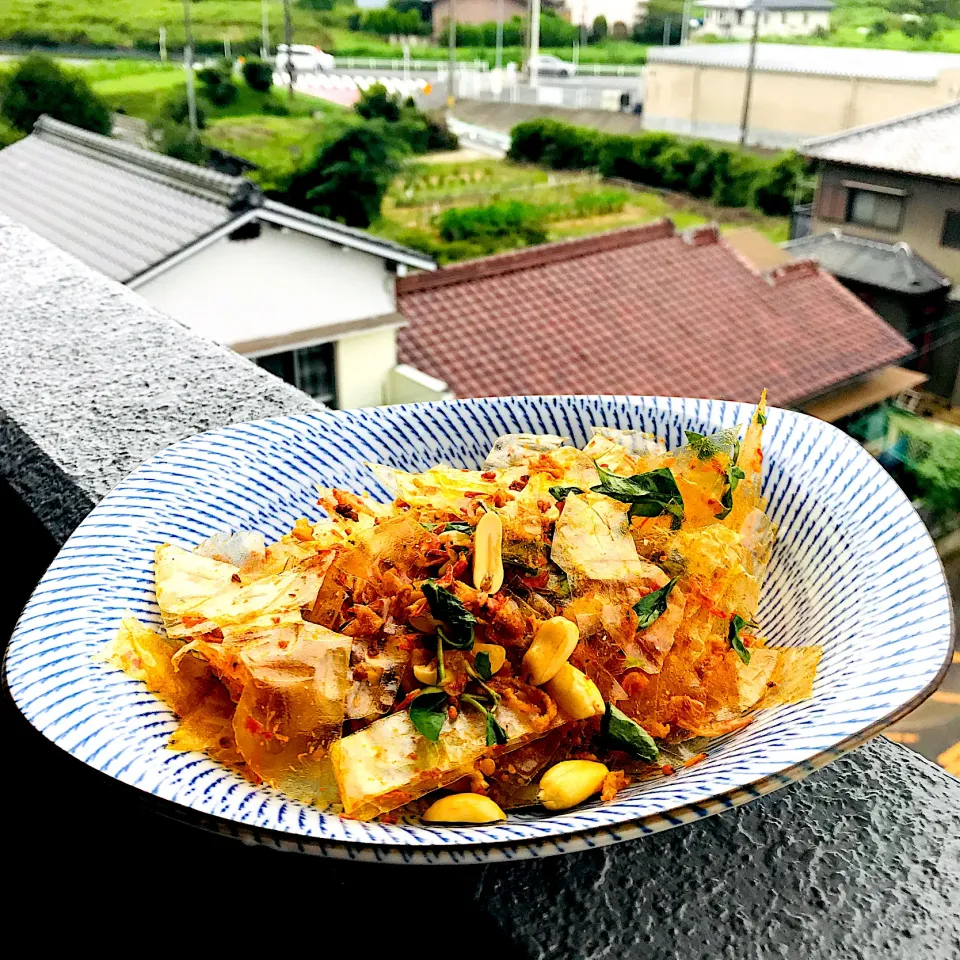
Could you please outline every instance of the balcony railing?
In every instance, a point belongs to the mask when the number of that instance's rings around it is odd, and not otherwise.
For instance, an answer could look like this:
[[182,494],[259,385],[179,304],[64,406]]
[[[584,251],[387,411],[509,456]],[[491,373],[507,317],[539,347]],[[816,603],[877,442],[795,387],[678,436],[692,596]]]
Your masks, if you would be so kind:
[[[368,946],[388,930],[397,943],[445,942],[458,956],[655,957],[847,958],[955,957],[960,937],[957,860],[960,831],[960,782],[910,751],[881,737],[806,779],[741,808],[644,839],[588,852],[490,867],[410,868],[327,862],[251,849],[158,817],[137,806],[137,791],[105,779],[49,745],[20,718],[5,725],[6,795],[14,800],[4,857],[11,877],[22,877],[24,864],[69,864],[74,877],[90,863],[111,883],[71,884],[69,902],[95,904],[98,925],[120,918],[125,897],[134,899],[142,936],[175,896],[193,898],[195,919],[205,918],[208,939],[226,935],[225,918],[245,936],[246,920],[230,905],[282,904],[285,893],[310,890],[317,920]],[[8,563],[37,571],[98,500],[141,461],[184,436],[230,423],[315,409],[314,401],[249,362],[193,334],[147,305],[137,294],[98,275],[18,226],[0,217],[0,370],[0,492]],[[196,910],[215,887],[226,911]],[[9,618],[25,597],[11,595],[5,578],[4,613]],[[22,861],[10,853],[15,833],[30,840]],[[333,929],[314,927],[314,938]]]

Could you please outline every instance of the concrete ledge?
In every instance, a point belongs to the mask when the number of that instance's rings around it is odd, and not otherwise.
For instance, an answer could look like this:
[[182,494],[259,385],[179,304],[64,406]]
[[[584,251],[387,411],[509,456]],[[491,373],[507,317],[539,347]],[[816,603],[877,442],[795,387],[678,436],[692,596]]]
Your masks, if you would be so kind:
[[506,133],[518,123],[529,119],[548,118],[571,124],[592,128],[608,133],[637,134],[644,132],[643,117],[630,113],[599,110],[574,110],[570,108],[459,99],[453,111],[455,117],[464,122]]
[[[405,944],[421,943],[426,935],[451,945],[459,957],[545,957],[573,960],[646,957],[691,960],[802,958],[878,960],[954,960],[960,953],[960,782],[908,750],[880,738],[800,783],[737,810],[653,837],[583,854],[481,868],[393,868],[275,856],[162,820],[126,801],[116,785],[58,751],[20,721],[6,742],[20,789],[12,787],[7,870],[22,881],[30,867],[48,885],[50,863],[92,864],[109,883],[72,884],[67,904],[88,903],[85,922],[109,905],[110,916],[145,919],[144,905],[167,903],[198,868],[228,885],[241,876],[258,893],[271,876],[289,894],[309,891],[311,910],[338,916],[338,929],[369,931],[371,920]],[[228,423],[312,409],[312,401],[232,353],[196,337],[147,306],[136,295],[80,265],[9,221],[0,221],[0,371],[0,473],[61,543],[90,507],[144,458],[187,434]],[[203,914],[208,937],[219,929]],[[34,884],[17,883],[35,899]]]

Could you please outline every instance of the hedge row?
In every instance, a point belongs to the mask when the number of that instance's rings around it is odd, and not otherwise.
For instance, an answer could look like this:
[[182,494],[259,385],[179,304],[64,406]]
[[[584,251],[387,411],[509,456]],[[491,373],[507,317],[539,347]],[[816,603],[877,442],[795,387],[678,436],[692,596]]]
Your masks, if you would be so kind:
[[692,141],[664,133],[648,133],[636,135],[609,134],[548,119],[524,121],[512,129],[508,157],[514,161],[540,164],[555,169],[597,169],[601,175],[686,193],[728,207],[754,207],[770,215],[787,215],[795,203],[809,201],[809,189],[796,187],[810,174],[807,162],[795,152],[789,151],[768,159],[730,147],[719,147],[703,141]]

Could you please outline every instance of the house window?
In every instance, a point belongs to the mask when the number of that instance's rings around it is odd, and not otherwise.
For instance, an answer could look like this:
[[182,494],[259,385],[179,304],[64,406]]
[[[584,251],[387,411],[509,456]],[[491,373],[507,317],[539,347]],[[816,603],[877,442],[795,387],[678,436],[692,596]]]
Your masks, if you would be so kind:
[[863,189],[851,189],[849,195],[847,221],[857,225],[892,231],[900,229],[903,206],[903,196]]
[[947,247],[955,249],[960,249],[960,211],[947,211],[944,218],[941,240],[941,246]]
[[325,343],[319,345],[257,357],[254,361],[259,366],[318,400],[334,406],[336,396],[336,390],[334,356],[334,343]]
[[743,11],[739,9],[736,13],[736,21],[737,25],[743,25]]

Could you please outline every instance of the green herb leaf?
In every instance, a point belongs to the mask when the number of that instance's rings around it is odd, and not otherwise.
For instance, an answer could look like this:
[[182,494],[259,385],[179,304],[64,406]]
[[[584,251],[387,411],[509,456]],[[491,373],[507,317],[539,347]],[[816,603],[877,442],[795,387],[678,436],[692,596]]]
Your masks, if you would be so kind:
[[758,424],[762,427],[767,424],[767,415],[758,409],[756,416]]
[[412,702],[409,709],[410,718],[416,729],[427,739],[433,742],[437,742],[445,720],[447,716],[447,694],[442,689],[435,687],[427,687]]
[[662,468],[625,478],[616,475],[597,464],[601,483],[591,488],[593,492],[600,493],[618,501],[631,504],[629,516],[653,517],[670,514],[672,518],[672,529],[680,528],[684,513],[683,500],[670,468]]
[[731,646],[738,655],[744,664],[749,664],[751,659],[751,654],[744,644],[741,638],[741,631],[748,627],[753,629],[757,629],[757,624],[751,622],[735,614],[731,620],[729,628],[728,638]]
[[700,460],[706,461],[720,453],[729,451],[738,441],[739,427],[731,427],[709,435],[704,435],[691,431],[684,431],[687,439],[687,444]]
[[452,649],[472,650],[474,637],[474,626],[478,621],[450,591],[429,580],[422,583],[422,589],[433,617],[447,626],[442,635],[443,642]]
[[740,443],[737,441],[731,454],[730,462],[727,468],[726,487],[720,499],[723,509],[716,515],[719,520],[725,519],[732,510],[733,502],[733,493],[741,480],[745,478],[745,473],[737,464],[740,451]]
[[467,522],[454,521],[445,523],[443,532],[458,532],[473,535],[474,531],[474,527]]
[[474,667],[479,677],[483,680],[488,681],[492,679],[493,674],[491,666],[489,654],[485,651],[476,653],[474,661]]
[[558,501],[564,501],[569,494],[583,494],[584,490],[576,486],[553,486],[549,488],[549,493]]
[[636,758],[654,763],[659,757],[659,750],[654,740],[640,725],[620,711],[611,703],[607,703],[605,713],[601,723],[601,735],[611,747],[628,753]]
[[496,719],[492,712],[486,711],[486,745],[489,746],[506,744],[508,739],[506,732]]
[[666,610],[669,596],[676,585],[678,578],[673,578],[662,588],[655,590],[643,597],[633,606],[633,610],[639,616],[638,630],[645,629],[653,624]]

